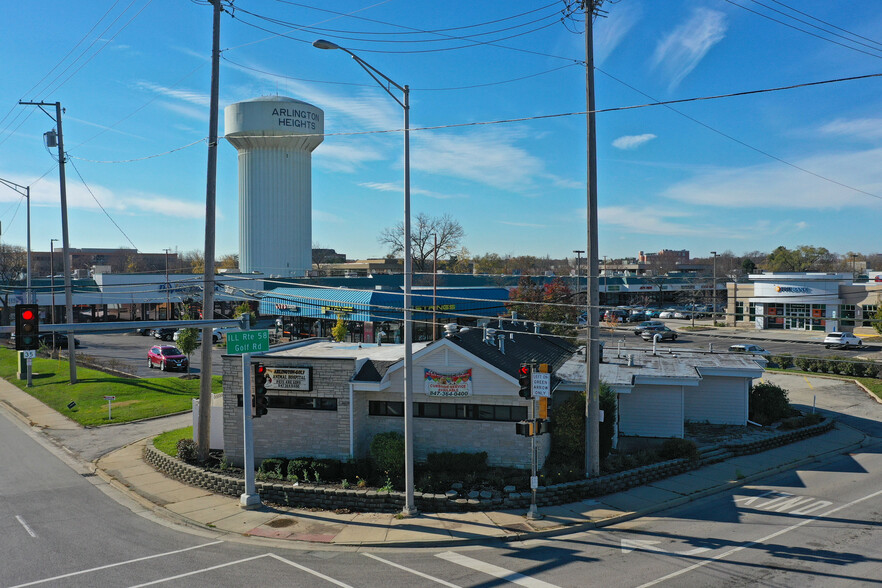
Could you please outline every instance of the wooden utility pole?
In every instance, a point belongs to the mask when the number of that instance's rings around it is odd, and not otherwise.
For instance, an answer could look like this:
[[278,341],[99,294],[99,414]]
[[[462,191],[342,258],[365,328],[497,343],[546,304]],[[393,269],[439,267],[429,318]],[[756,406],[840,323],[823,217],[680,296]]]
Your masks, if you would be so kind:
[[[213,8],[213,28],[209,134],[207,174],[203,293],[203,319],[214,319],[215,230],[216,186],[218,127],[219,61],[219,48],[221,0],[210,0]],[[206,326],[202,331],[200,386],[198,425],[198,460],[203,463],[209,458],[212,373],[212,326]]]
[[593,50],[593,17],[604,0],[582,0],[582,6],[585,22],[585,55],[587,118],[587,242],[586,250],[587,270],[587,310],[586,357],[586,476],[597,476],[600,472],[599,441],[599,332],[599,298],[598,225],[596,155],[595,109]]

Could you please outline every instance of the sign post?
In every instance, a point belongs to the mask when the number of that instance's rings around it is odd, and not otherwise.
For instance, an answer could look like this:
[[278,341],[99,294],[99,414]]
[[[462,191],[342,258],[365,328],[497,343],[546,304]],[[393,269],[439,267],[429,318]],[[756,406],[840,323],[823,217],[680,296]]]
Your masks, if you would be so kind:
[[111,407],[112,401],[116,399],[116,397],[114,396],[103,396],[104,399],[108,401],[108,420],[112,420],[112,416]]
[[32,387],[32,361],[36,356],[36,350],[25,350],[21,352],[23,357],[26,359],[27,379],[27,387]]
[[251,353],[257,353],[269,351],[269,330],[246,330],[239,332],[231,332],[227,334],[227,354],[240,354],[242,359],[243,405],[244,469],[245,481],[245,491],[240,497],[240,507],[246,509],[255,509],[261,506],[260,496],[256,493],[252,425],[252,411],[251,374]]

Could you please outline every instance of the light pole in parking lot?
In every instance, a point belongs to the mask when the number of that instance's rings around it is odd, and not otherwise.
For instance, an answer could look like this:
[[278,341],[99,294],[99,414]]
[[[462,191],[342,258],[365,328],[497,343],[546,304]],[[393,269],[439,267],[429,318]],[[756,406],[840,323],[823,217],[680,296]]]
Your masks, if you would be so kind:
[[718,255],[716,251],[712,251],[710,252],[713,257],[713,280],[712,303],[712,322],[715,327],[716,324],[716,300],[717,296],[716,279],[716,259]]
[[[404,323],[404,358],[403,362],[404,380],[404,426],[405,448],[405,504],[401,514],[408,516],[417,514],[414,500],[413,457],[413,373],[411,299],[412,277],[410,190],[409,106],[409,85],[402,86],[395,82],[351,51],[330,41],[320,39],[313,42],[313,46],[320,49],[341,50],[349,55],[363,69],[404,109],[404,233],[403,237],[404,273],[403,317]],[[401,100],[392,91],[392,86],[403,93]]]

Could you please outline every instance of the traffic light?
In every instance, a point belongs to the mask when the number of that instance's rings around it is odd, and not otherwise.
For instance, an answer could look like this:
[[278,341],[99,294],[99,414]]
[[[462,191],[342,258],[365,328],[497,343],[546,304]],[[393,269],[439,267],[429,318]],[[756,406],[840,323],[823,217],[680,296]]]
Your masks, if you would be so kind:
[[516,433],[523,436],[528,437],[532,437],[534,434],[534,422],[530,420],[524,420],[522,421],[516,422]]
[[255,401],[254,418],[258,418],[268,413],[268,403],[266,383],[267,383],[267,376],[266,365],[259,363],[253,365],[254,371],[254,383]]
[[532,398],[532,383],[531,368],[530,364],[521,363],[518,373],[519,391],[519,395],[526,399]]
[[34,304],[20,304],[15,306],[15,324],[16,350],[35,350],[39,348],[39,314],[38,305]]
[[551,421],[543,419],[539,419],[537,422],[537,427],[536,434],[539,435],[551,433],[552,423]]

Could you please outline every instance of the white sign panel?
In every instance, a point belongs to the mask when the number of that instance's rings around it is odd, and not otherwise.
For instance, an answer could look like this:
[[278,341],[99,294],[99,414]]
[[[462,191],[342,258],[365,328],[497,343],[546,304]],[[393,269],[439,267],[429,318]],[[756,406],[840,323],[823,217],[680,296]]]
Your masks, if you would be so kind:
[[311,390],[311,368],[307,367],[299,368],[277,368],[267,367],[267,375],[266,388],[269,390],[282,390],[305,391]]
[[470,396],[472,392],[471,369],[451,374],[444,374],[428,369],[424,369],[425,393],[429,396],[452,397],[463,397]]
[[22,352],[22,356],[26,359],[32,359],[36,357],[36,350],[25,350],[23,351]]
[[551,397],[551,374],[533,371],[531,376],[532,392],[535,397]]

